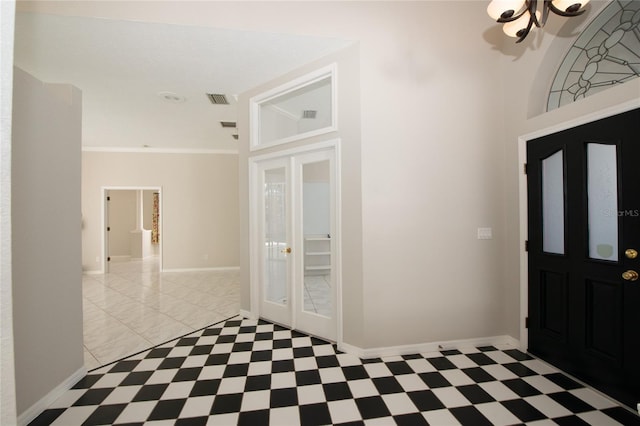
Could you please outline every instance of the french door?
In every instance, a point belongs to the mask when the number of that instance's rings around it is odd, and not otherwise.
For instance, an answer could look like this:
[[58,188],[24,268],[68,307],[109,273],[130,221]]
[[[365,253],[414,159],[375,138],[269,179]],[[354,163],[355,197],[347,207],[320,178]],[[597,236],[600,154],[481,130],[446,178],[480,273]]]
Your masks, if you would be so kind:
[[255,211],[255,227],[252,233],[253,257],[253,279],[258,281],[252,288],[258,292],[259,301],[257,305],[260,317],[316,336],[335,341],[337,337],[337,280],[336,165],[334,148],[330,148],[254,162],[253,191]]
[[529,242],[529,351],[581,379],[634,409],[640,400],[640,282],[640,175],[640,109],[624,113],[527,142]]

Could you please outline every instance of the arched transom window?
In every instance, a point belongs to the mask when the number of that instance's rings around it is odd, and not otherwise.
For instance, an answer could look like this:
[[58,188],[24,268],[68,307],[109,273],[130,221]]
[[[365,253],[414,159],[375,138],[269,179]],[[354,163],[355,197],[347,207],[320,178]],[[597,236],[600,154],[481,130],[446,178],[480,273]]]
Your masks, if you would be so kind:
[[549,111],[640,76],[640,1],[635,0],[627,1],[614,0],[586,27],[570,48],[556,73],[548,98],[547,111]]

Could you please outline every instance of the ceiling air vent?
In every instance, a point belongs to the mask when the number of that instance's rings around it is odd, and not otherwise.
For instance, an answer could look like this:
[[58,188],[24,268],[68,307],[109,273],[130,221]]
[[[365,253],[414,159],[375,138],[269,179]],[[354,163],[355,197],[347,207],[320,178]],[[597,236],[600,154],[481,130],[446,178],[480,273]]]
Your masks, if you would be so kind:
[[213,105],[229,105],[229,101],[227,99],[226,95],[222,94],[215,94],[207,93],[206,95]]
[[221,121],[220,123],[223,128],[236,128],[236,122],[225,121]]
[[303,110],[302,117],[302,118],[307,119],[315,119],[317,114],[317,111],[315,110]]

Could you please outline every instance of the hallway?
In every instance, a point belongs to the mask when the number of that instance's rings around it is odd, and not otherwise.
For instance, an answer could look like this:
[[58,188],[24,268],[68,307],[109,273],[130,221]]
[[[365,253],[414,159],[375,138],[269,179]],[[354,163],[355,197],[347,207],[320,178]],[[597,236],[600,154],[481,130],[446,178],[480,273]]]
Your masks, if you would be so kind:
[[238,314],[239,310],[239,279],[237,270],[219,271],[159,272],[159,257],[153,257],[148,260],[139,260],[112,262],[109,274],[83,275],[84,354],[86,367],[90,370],[207,326]]

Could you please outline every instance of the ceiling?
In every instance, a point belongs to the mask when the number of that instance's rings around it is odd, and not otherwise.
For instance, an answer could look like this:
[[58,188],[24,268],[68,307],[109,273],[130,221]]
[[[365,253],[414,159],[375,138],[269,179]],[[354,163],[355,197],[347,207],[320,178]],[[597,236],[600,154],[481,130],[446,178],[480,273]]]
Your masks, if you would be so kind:
[[[15,64],[42,81],[53,83],[70,83],[81,89],[83,94],[83,146],[93,148],[139,150],[237,151],[237,142],[232,136],[238,129],[221,127],[220,121],[237,121],[236,95],[350,44],[348,40],[201,27],[27,13],[19,12],[16,17]],[[225,94],[230,105],[213,105],[205,93]],[[184,98],[184,102],[173,102],[160,95],[167,92]]]

